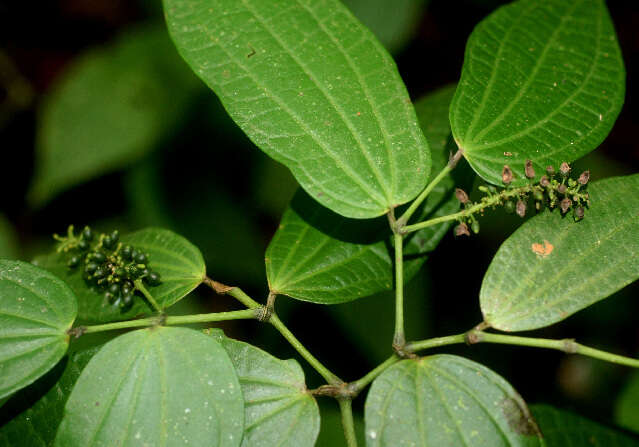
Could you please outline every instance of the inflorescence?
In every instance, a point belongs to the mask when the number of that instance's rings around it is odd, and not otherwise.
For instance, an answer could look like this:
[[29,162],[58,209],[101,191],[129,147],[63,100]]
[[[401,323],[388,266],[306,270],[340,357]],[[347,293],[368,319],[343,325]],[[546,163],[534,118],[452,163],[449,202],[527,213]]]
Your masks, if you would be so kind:
[[127,311],[133,306],[136,291],[140,288],[136,281],[141,280],[149,286],[158,286],[161,282],[160,275],[149,268],[149,255],[130,245],[126,245],[119,241],[119,233],[116,229],[110,234],[103,234],[95,235],[91,228],[86,226],[79,235],[74,235],[74,228],[71,224],[68,229],[67,236],[60,236],[56,234],[52,237],[59,242],[57,250],[60,253],[68,253],[67,267],[72,270],[81,269],[83,278],[89,286],[95,288],[104,295],[109,304],[119,307],[123,313]]
[[[474,233],[479,232],[479,224],[475,216],[476,213],[483,213],[486,208],[495,208],[502,205],[507,213],[514,213],[523,218],[533,202],[535,211],[540,212],[546,207],[552,209],[558,207],[564,216],[571,210],[576,222],[584,218],[585,210],[589,205],[589,195],[586,190],[590,177],[590,171],[585,171],[576,179],[570,178],[571,169],[568,163],[562,162],[557,172],[551,165],[546,168],[546,174],[541,177],[538,183],[532,183],[519,187],[509,187],[514,177],[511,168],[507,165],[503,166],[502,175],[503,189],[499,190],[491,185],[478,187],[486,195],[478,202],[471,202],[466,192],[459,188],[455,189],[455,195],[464,208],[459,219],[459,223],[454,230],[456,236],[470,235],[469,227]],[[535,172],[531,160],[527,160],[525,166],[525,177],[532,181],[535,177]]]

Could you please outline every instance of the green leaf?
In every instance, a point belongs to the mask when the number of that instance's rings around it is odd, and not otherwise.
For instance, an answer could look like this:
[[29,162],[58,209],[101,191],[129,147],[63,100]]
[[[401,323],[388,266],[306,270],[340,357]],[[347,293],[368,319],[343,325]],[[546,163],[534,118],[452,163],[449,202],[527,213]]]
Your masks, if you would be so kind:
[[18,254],[18,250],[17,237],[10,223],[4,216],[0,214],[0,258],[8,258],[13,259],[17,258]]
[[268,447],[273,446],[312,447],[318,435],[320,424],[319,409],[315,400],[306,388],[303,370],[295,360],[281,360],[249,344],[225,337],[222,331],[214,329],[209,331],[218,340],[227,352],[238,376],[244,398],[245,412],[245,423],[242,447]]
[[58,447],[110,445],[116,443],[120,446],[157,445],[197,445],[235,447],[241,444],[244,416],[242,396],[238,380],[229,357],[217,341],[199,332],[184,328],[158,327],[127,333],[106,344],[91,360],[78,380],[66,404],[64,417],[54,442]]
[[506,331],[520,331],[544,327],[562,320],[582,309],[605,298],[639,278],[639,237],[639,175],[606,179],[589,185],[591,206],[583,220],[576,222],[568,215],[564,217],[557,211],[541,213],[528,221],[503,243],[490,265],[483,280],[480,296],[481,308],[486,322],[494,328]]
[[[206,268],[200,251],[186,239],[168,230],[156,228],[147,228],[121,237],[122,243],[131,244],[149,254],[149,266],[160,274],[162,283],[158,286],[147,288],[157,303],[163,308],[167,308],[185,296],[197,287],[206,275]],[[131,309],[123,313],[118,306],[110,305],[104,294],[87,285],[79,270],[72,270],[67,267],[68,255],[56,252],[35,258],[33,263],[61,277],[76,294],[78,301],[78,318],[84,322],[97,323],[129,319],[137,315],[155,312],[146,300],[137,296]]]
[[634,372],[630,377],[628,382],[618,397],[615,408],[615,419],[616,423],[623,427],[639,433],[639,373]]
[[415,197],[424,186],[430,171],[429,147],[418,126],[416,116],[394,62],[370,31],[360,24],[338,0],[319,2],[308,0],[164,0],[169,29],[179,51],[192,68],[218,95],[230,115],[258,147],[287,166],[310,196],[337,213],[351,218],[369,218],[379,216]]
[[[0,420],[0,446],[49,447],[52,443],[61,420],[62,420],[65,403],[83,369],[99,349],[97,346],[74,354],[66,358],[44,376],[30,386],[15,394],[3,409],[3,413],[8,414],[13,412],[18,408],[23,410],[9,421],[3,424]],[[32,403],[28,408],[24,408],[25,403]]]
[[409,445],[456,446],[460,445],[493,447],[506,446],[543,446],[539,431],[524,401],[505,380],[484,366],[460,357],[449,355],[435,355],[416,360],[404,360],[389,368],[374,381],[368,395],[365,406],[366,442],[367,447]]
[[106,47],[93,49],[79,57],[62,76],[44,102],[38,126],[36,172],[29,198],[34,205],[41,205],[59,193],[76,185],[126,166],[141,158],[167,137],[182,121],[189,103],[200,84],[177,54],[163,26],[147,25],[130,29]]
[[69,337],[67,330],[71,328],[77,313],[76,299],[71,289],[62,281],[50,273],[27,263],[16,261],[0,260],[0,398],[7,396],[31,383],[51,369],[64,355],[68,347]]
[[[392,258],[389,253],[389,230],[386,218],[364,221],[345,218],[321,206],[300,189],[282,217],[281,223],[266,252],[266,270],[271,291],[314,303],[334,304],[345,302],[391,289],[393,282]],[[418,101],[417,106],[424,132],[432,143],[433,167],[441,170],[447,162],[446,138],[450,132],[446,114],[453,91],[452,87],[447,87]],[[407,281],[416,273],[426,259],[425,254],[433,250],[450,227],[450,222],[424,229],[408,236],[404,253],[410,260],[405,263],[405,277]],[[459,205],[452,192],[455,181],[449,176],[437,185],[416,216],[421,219],[449,214],[458,211]]]
[[545,405],[533,405],[531,410],[538,423],[548,447],[579,447],[586,446],[601,447],[605,446],[626,447],[634,447],[639,446],[639,439],[627,435],[621,432],[606,427],[574,414]]
[[509,165],[515,173],[515,184],[525,184],[524,165],[527,158],[531,160],[539,173],[548,165],[558,166],[562,161],[571,162],[595,149],[609,133],[623,104],[625,87],[625,71],[614,28],[603,0],[520,0],[500,8],[479,24],[470,36],[467,46],[461,79],[450,110],[450,119],[455,140],[474,170],[487,181],[500,185],[503,165]]
[[344,0],[343,2],[353,13],[357,18],[373,32],[388,51],[394,53],[402,49],[415,34],[428,0],[401,0],[390,2],[386,0]]

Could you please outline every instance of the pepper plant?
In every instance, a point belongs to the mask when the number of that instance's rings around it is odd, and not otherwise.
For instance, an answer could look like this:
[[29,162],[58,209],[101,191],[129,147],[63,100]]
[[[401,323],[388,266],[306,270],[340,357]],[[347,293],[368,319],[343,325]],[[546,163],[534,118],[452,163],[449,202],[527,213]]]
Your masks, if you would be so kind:
[[[469,38],[460,80],[412,103],[391,57],[375,37],[337,0],[164,0],[167,27],[181,56],[219,98],[230,116],[257,147],[290,169],[301,186],[285,212],[264,256],[269,295],[258,301],[206,268],[200,249],[172,231],[151,227],[127,234],[69,230],[50,252],[30,262],[0,260],[0,399],[25,395],[46,377],[55,378],[49,391],[0,428],[0,445],[95,446],[99,445],[310,446],[316,443],[321,418],[316,399],[337,399],[347,446],[452,445],[494,446],[639,445],[638,439],[548,406],[530,407],[505,379],[481,364],[456,355],[428,353],[431,349],[456,344],[496,343],[558,350],[636,368],[639,359],[584,346],[572,339],[545,339],[511,334],[552,325],[605,298],[639,278],[639,174],[590,182],[590,172],[572,172],[571,163],[595,149],[610,132],[624,101],[625,69],[611,20],[603,0],[519,0],[499,8],[480,23]],[[461,238],[479,231],[480,216],[499,206],[528,219],[497,251],[478,292],[483,321],[456,334],[415,341],[404,325],[404,284],[416,274],[447,231]],[[359,300],[385,290],[395,290],[395,331],[388,343],[389,358],[361,378],[344,378],[316,358],[279,319],[275,302],[285,296],[315,305],[332,305]],[[246,342],[229,338],[216,328],[199,331],[178,325],[250,319],[272,325],[326,383],[309,390],[298,361],[279,359]],[[200,285],[236,299],[246,309],[175,317],[164,312]],[[129,329],[101,346],[65,355],[69,344],[84,334]],[[365,440],[356,438],[351,404],[359,395],[365,398]],[[480,198],[468,194],[475,181]]]

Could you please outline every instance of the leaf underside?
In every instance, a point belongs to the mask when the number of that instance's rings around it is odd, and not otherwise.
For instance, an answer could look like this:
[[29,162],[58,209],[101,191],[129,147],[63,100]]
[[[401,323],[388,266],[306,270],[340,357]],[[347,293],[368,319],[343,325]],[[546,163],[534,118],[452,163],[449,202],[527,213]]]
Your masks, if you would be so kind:
[[347,217],[368,218],[379,216],[414,197],[424,186],[430,171],[430,159],[428,145],[418,125],[414,110],[393,60],[376,39],[338,0],[164,0],[169,29],[179,51],[192,68],[216,93],[233,119],[259,148],[291,169],[298,182],[313,198],[334,211]]
[[[268,247],[265,258],[267,275],[272,292],[315,303],[330,304],[342,303],[391,289],[393,284],[392,258],[389,254],[390,234],[386,218],[364,221],[345,218],[321,206],[300,189],[283,215],[279,228]],[[422,128],[431,143],[434,169],[441,169],[446,165],[448,155],[446,144],[450,131],[447,116],[448,107],[455,86],[447,86],[417,102],[416,107]],[[435,248],[450,226],[450,223],[443,223],[406,236],[405,281],[409,280],[419,269],[426,259],[426,254]],[[421,219],[449,214],[458,210],[459,204],[452,192],[455,182],[449,175],[436,186],[424,206],[419,209],[416,218]]]
[[488,447],[511,446],[543,446],[538,429],[523,400],[505,380],[484,366],[460,357],[449,355],[435,355],[416,360],[404,360],[383,372],[373,383],[366,400],[365,413],[367,447],[387,447],[405,445],[428,446],[484,446]]
[[243,392],[245,408],[245,423],[242,447],[269,447],[277,445],[283,447],[312,447],[318,435],[320,424],[319,409],[315,400],[306,388],[304,374],[299,364],[294,360],[281,360],[249,344],[228,338],[219,330],[211,330],[212,335],[220,342],[227,352],[235,368]]
[[66,403],[65,414],[55,439],[56,447],[118,445],[125,447],[145,444],[156,446],[181,445],[204,445],[218,447],[239,447],[242,437],[244,410],[239,382],[227,354],[217,341],[199,332],[184,328],[157,327],[127,333],[104,345],[84,369]]
[[19,261],[0,260],[0,398],[7,396],[31,383],[51,369],[64,355],[68,346],[69,338],[67,331],[74,322],[77,312],[76,298],[71,290],[64,282],[50,273],[30,264]]
[[486,180],[500,185],[503,165],[509,165],[515,173],[515,184],[525,183],[524,164],[529,158],[539,173],[549,164],[557,168],[562,161],[571,162],[595,149],[610,131],[623,104],[625,88],[625,70],[614,28],[603,0],[549,0],[543,1],[521,0],[502,7],[480,23],[470,36],[467,46],[461,79],[450,110],[450,121],[456,142],[475,171]]
[[[544,327],[562,320],[578,311],[599,301],[639,278],[639,174],[630,176],[610,178],[588,185],[591,203],[583,220],[575,223],[571,215],[562,216],[558,210],[544,212],[530,219],[502,244],[490,265],[483,280],[480,295],[481,308],[486,322],[496,329],[507,331],[520,331]],[[544,245],[546,254],[538,254],[533,244]]]

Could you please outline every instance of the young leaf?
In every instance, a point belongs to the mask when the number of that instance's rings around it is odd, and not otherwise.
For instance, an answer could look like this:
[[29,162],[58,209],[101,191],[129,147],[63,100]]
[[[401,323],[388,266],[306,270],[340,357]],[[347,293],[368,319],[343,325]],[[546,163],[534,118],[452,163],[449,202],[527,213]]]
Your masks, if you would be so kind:
[[16,261],[0,260],[0,398],[7,396],[31,383],[51,369],[64,355],[68,347],[69,336],[66,331],[71,328],[77,313],[76,299],[71,289],[62,281],[50,273],[27,263]]
[[533,405],[531,410],[541,429],[547,447],[570,447],[595,446],[639,447],[639,439],[630,436],[621,432],[603,426],[580,416],[545,405]]
[[455,446],[460,445],[493,447],[506,446],[543,446],[540,433],[525,403],[512,387],[501,377],[482,365],[460,357],[449,355],[435,355],[416,360],[404,360],[388,369],[374,380],[365,404],[366,447],[410,445]]
[[66,403],[65,414],[53,444],[58,447],[112,445],[116,439],[119,446],[155,445],[203,445],[219,447],[237,447],[241,444],[244,416],[242,395],[237,377],[229,357],[217,341],[199,332],[184,328],[157,327],[127,333],[104,345],[84,369]]
[[[345,302],[391,289],[393,282],[392,258],[389,254],[389,233],[387,220],[383,218],[373,221],[351,220],[336,214],[318,204],[302,191],[298,191],[284,214],[279,228],[268,247],[265,260],[268,280],[272,291],[302,300],[318,303],[333,304]],[[446,141],[450,131],[446,114],[453,92],[452,87],[446,87],[416,102],[423,131],[432,143],[433,167],[441,170],[447,161]],[[449,222],[418,231],[407,237],[405,254],[412,259],[406,262],[405,277],[407,281],[416,273],[426,259],[425,254],[433,250],[450,227]],[[438,216],[452,213],[458,210],[459,204],[452,193],[455,183],[450,176],[437,185],[416,217]]]
[[528,221],[503,243],[486,272],[480,294],[481,309],[486,322],[496,329],[507,331],[520,331],[544,327],[564,319],[578,311],[606,297],[639,278],[639,240],[637,236],[639,229],[639,175],[606,179],[589,185],[591,205],[582,221],[575,222],[571,216],[562,216],[559,211],[541,213]]
[[308,194],[332,210],[347,217],[368,218],[379,216],[415,197],[424,186],[430,171],[430,158],[428,145],[418,126],[415,113],[394,62],[370,31],[360,24],[338,0],[319,2],[308,0],[233,0],[197,1],[164,0],[168,26],[180,53],[193,69],[216,93],[233,119],[262,150],[288,167]]
[[316,401],[306,388],[304,374],[299,364],[294,360],[280,360],[252,345],[225,337],[222,331],[214,329],[210,331],[226,350],[235,368],[244,397],[245,413],[245,423],[242,447],[268,447],[277,445],[283,447],[312,447],[318,435],[320,424],[320,415]]
[[182,120],[188,104],[199,88],[199,83],[178,56],[164,28],[156,25],[130,29],[107,47],[91,50],[74,61],[46,99],[41,114],[37,135],[37,157],[35,178],[28,198],[34,204],[39,206],[64,190],[101,175],[121,168],[141,158],[163,140]]
[[[149,266],[161,276],[161,285],[147,288],[155,300],[162,308],[167,308],[188,294],[200,284],[205,276],[205,265],[200,251],[186,239],[168,230],[155,228],[149,228],[129,234],[123,235],[121,239],[123,243],[133,245],[149,254]],[[104,294],[89,286],[78,269],[72,270],[67,266],[68,256],[63,253],[52,253],[48,255],[37,257],[33,263],[40,266],[62,278],[74,291],[78,299],[78,318],[85,322],[97,323],[128,319],[140,314],[151,313],[153,309],[146,300],[140,297],[135,299],[132,309],[122,313],[118,306],[110,304]]]
[[[15,394],[3,409],[3,413],[8,414],[16,411],[16,407],[23,410],[9,421],[3,424],[0,419],[0,446],[23,446],[28,447],[39,446],[46,447],[51,445],[53,441],[60,422],[62,420],[65,403],[83,369],[100,347],[94,347],[71,355],[60,362],[50,371],[30,386]],[[24,408],[25,402],[33,403],[29,408]]]
[[639,433],[639,373],[634,372],[630,377],[629,381],[619,395],[617,399],[615,411],[615,420],[617,424],[623,427]]
[[520,0],[502,7],[480,23],[469,37],[461,79],[450,110],[450,121],[456,142],[475,171],[486,180],[500,185],[503,165],[509,165],[515,173],[515,185],[526,182],[523,165],[528,158],[539,173],[548,165],[558,166],[563,161],[571,162],[595,149],[610,131],[623,104],[625,87],[625,72],[613,25],[603,0]]
[[425,7],[428,2],[427,0],[402,0],[390,2],[386,0],[344,0],[343,2],[353,13],[357,18],[373,32],[388,51],[394,53],[402,49],[415,34]]

